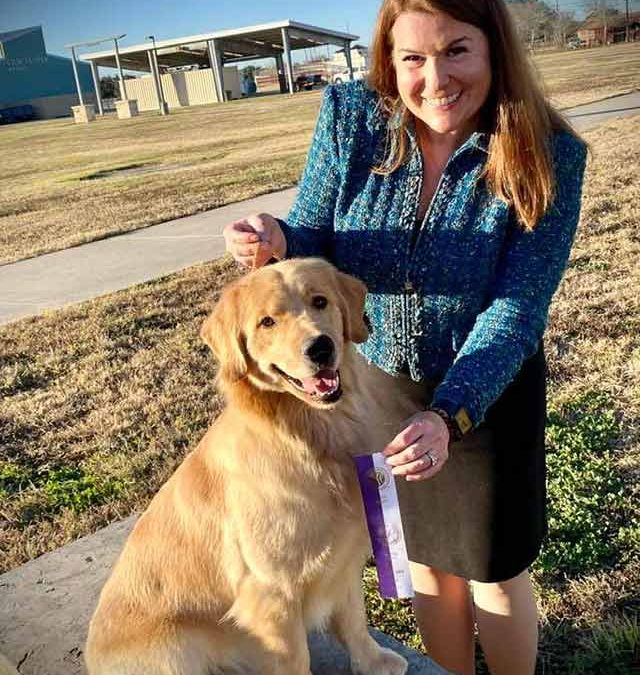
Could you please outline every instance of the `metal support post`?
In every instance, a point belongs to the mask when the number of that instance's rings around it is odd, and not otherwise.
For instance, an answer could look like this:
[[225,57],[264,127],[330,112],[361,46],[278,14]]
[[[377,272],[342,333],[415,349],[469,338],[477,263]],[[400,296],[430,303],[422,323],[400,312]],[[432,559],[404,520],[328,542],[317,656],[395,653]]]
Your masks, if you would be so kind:
[[285,93],[287,88],[283,57],[279,54],[275,56],[276,66],[276,72],[278,80],[279,85],[280,93]]
[[210,63],[214,77],[214,82],[217,94],[217,99],[220,103],[225,101],[224,78],[224,68],[218,40],[214,39],[208,41],[208,47]]
[[101,94],[100,89],[100,84],[98,66],[94,61],[90,61],[95,92],[99,115],[103,116],[104,113]]
[[120,88],[122,100],[128,100],[125,82],[121,66],[119,55],[118,40],[114,38],[115,50],[115,55],[116,63],[119,75],[120,84]]
[[164,99],[164,97],[160,75],[154,50],[149,50],[147,53],[151,72],[154,82],[159,111],[164,115],[168,114],[168,107]]
[[79,99],[79,103],[82,107],[84,104],[78,73],[76,60],[75,47],[71,47],[72,61],[72,65]]
[[293,71],[292,66],[290,45],[288,33],[288,29],[284,27],[281,30],[284,52],[285,70],[287,78],[290,94],[294,94],[294,88]]
[[349,78],[352,82],[354,78],[351,54],[350,40],[346,40],[344,44],[345,58],[349,74]]

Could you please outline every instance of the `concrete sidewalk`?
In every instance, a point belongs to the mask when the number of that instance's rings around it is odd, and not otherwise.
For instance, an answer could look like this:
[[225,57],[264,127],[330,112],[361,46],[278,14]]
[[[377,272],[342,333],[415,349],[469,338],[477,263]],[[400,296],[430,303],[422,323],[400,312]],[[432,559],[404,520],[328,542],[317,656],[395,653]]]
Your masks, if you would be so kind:
[[[298,188],[291,188],[209,211],[77,247],[0,267],[0,324],[99,296],[178,271],[191,265],[219,257],[225,251],[221,231],[226,224],[255,212],[267,212],[280,217],[286,216]],[[637,91],[564,111],[576,128],[582,131],[591,128],[612,117],[640,114],[640,92]]]
[[[23,675],[84,675],[83,649],[89,621],[97,602],[98,595],[120,550],[138,516],[130,517],[36,559],[0,576],[0,653],[4,653]],[[310,642],[313,675],[347,675],[351,673],[346,652],[326,635],[311,635]],[[373,636],[379,643],[400,653],[409,661],[410,666],[407,675],[450,675],[432,661],[380,632],[372,630]]]
[[579,106],[563,111],[567,116],[576,130],[583,131],[593,128],[608,120],[640,114],[640,91],[634,91],[627,94],[619,95],[592,103]]
[[253,212],[267,212],[279,217],[286,216],[297,190],[293,188],[235,203],[216,209],[57,252],[6,265],[0,267],[0,325],[22,318],[39,314],[48,309],[55,309],[71,303],[80,302],[170,274],[195,264],[220,257],[225,250],[222,232],[224,226]]

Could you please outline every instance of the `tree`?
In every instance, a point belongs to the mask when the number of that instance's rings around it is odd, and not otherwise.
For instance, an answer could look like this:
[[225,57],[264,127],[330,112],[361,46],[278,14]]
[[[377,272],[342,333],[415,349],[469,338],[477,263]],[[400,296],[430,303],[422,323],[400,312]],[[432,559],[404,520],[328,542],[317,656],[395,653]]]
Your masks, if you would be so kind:
[[554,40],[559,45],[563,45],[567,42],[567,37],[574,33],[579,25],[579,22],[575,20],[574,12],[557,12],[553,20]]
[[517,31],[523,42],[528,43],[532,49],[536,40],[544,40],[545,42],[551,39],[554,34],[553,22],[554,22],[555,13],[546,3],[539,1],[526,1],[522,2],[513,2],[509,3],[509,8],[515,23]]
[[[112,98],[117,99],[121,99],[120,93],[119,78],[116,76],[105,76],[100,79],[100,86],[101,98],[106,99]],[[124,74],[124,79],[135,79],[133,75]]]
[[111,76],[105,76],[100,79],[100,92],[102,98],[119,98],[119,90],[118,83],[116,78]]

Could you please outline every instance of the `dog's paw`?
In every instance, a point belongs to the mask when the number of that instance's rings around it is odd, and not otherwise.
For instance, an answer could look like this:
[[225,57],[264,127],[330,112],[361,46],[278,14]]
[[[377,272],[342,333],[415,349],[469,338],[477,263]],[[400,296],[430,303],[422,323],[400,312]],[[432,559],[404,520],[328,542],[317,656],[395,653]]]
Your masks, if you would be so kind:
[[365,667],[361,664],[353,667],[353,672],[357,675],[405,675],[408,665],[406,659],[390,649],[381,648],[375,658]]

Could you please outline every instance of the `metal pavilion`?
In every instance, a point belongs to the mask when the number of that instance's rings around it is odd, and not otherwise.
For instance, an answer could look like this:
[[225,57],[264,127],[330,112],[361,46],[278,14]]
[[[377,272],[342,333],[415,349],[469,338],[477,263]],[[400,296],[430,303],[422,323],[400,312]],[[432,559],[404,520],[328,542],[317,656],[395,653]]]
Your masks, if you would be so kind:
[[[212,67],[216,100],[225,101],[224,74],[223,65],[265,58],[275,58],[278,72],[284,72],[286,79],[285,90],[294,93],[294,83],[291,53],[296,50],[327,45],[336,45],[344,49],[350,76],[353,77],[351,58],[351,44],[359,36],[317,27],[290,20],[285,20],[265,24],[212,32],[167,40],[158,40],[112,50],[80,54],[80,58],[90,63],[93,73],[99,112],[103,113],[99,87],[98,66],[152,73],[160,112],[167,113],[167,106],[163,95],[160,75],[163,69],[195,65]],[[123,96],[126,97],[126,90],[123,86]]]

